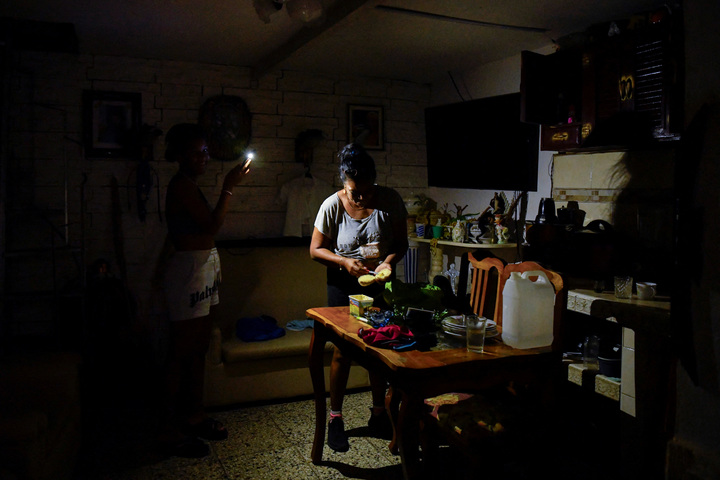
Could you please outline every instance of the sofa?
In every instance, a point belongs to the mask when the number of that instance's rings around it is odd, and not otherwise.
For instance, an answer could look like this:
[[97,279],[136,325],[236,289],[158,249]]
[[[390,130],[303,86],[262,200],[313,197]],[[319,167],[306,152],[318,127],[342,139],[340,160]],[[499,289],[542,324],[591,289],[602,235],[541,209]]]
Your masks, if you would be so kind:
[[0,359],[0,480],[60,480],[73,478],[81,446],[82,435],[81,420],[80,375],[81,359],[79,354],[62,352],[44,353],[17,354]]
[[[243,342],[236,334],[237,319],[267,315],[277,320],[278,326],[283,327],[292,320],[306,320],[305,309],[326,305],[325,267],[310,259],[307,239],[283,239],[248,241],[218,241],[218,249],[221,260],[223,280],[220,289],[220,305],[216,308],[212,338],[207,358],[204,396],[206,407],[218,407],[250,402],[271,401],[311,395],[313,391],[308,366],[308,355],[312,329],[297,331],[286,330],[285,335],[279,338],[254,342]],[[369,387],[367,371],[360,366],[352,365],[347,388]],[[325,358],[326,389],[329,384],[329,368],[333,347],[328,343]]]

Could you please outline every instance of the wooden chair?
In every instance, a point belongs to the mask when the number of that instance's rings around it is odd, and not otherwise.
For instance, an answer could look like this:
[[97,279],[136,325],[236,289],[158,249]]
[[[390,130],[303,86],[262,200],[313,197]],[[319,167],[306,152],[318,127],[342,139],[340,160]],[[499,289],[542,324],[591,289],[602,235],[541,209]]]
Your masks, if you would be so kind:
[[[469,259],[475,268],[471,293],[471,303],[473,312],[493,319],[501,328],[502,322],[502,290],[512,272],[543,271],[555,288],[555,304],[553,314],[554,341],[550,352],[541,356],[536,365],[529,365],[521,380],[517,378],[501,379],[496,388],[459,393],[449,393],[425,400],[429,410],[423,420],[421,440],[424,460],[430,470],[436,467],[436,453],[440,444],[449,444],[459,449],[469,460],[470,469],[474,465],[486,473],[488,457],[500,456],[527,437],[528,433],[543,437],[540,416],[547,412],[546,406],[552,404],[552,386],[562,371],[561,333],[566,291],[562,277],[557,273],[546,269],[534,262],[503,265],[499,259],[487,258],[479,261],[469,255]],[[491,305],[489,300],[495,298]]]
[[505,265],[501,259],[493,257],[487,257],[478,261],[472,253],[468,253],[468,261],[473,267],[472,280],[470,296],[470,306],[473,313],[494,320],[500,327],[502,310],[501,293],[499,286]]

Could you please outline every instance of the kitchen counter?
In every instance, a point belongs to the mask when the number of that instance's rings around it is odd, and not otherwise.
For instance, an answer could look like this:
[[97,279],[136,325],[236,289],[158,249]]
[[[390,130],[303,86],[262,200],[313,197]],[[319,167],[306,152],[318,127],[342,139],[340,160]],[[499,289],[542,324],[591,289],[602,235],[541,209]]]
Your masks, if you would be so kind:
[[620,433],[623,446],[622,459],[626,478],[661,478],[664,466],[667,443],[672,436],[675,404],[674,377],[676,356],[671,335],[671,303],[669,297],[657,297],[653,300],[640,300],[635,296],[630,299],[617,299],[612,292],[597,293],[592,290],[574,289],[568,292],[567,306],[568,310],[617,323],[622,329],[622,350],[620,390],[620,410],[629,415],[621,417]]
[[623,327],[656,335],[670,336],[670,297],[657,297],[652,300],[639,300],[635,294],[631,299],[617,299],[613,292],[606,292],[598,293],[592,290],[580,289],[573,289],[568,292],[567,309],[569,310],[618,323]]

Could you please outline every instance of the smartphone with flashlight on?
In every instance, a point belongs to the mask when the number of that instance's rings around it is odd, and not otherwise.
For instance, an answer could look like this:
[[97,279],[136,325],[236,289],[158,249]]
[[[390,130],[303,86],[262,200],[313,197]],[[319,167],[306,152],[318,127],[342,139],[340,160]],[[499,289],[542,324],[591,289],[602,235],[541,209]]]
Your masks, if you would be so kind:
[[247,169],[252,161],[254,157],[254,152],[248,152],[246,155],[246,157],[243,163],[243,170]]

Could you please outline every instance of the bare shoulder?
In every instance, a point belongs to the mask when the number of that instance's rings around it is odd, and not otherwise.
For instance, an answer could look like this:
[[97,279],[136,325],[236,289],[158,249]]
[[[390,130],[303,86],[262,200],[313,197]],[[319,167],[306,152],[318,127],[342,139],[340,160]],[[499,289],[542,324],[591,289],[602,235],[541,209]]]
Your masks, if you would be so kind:
[[198,186],[190,179],[183,175],[174,175],[168,184],[166,196],[166,203],[177,203],[182,204],[194,201],[198,195],[197,196]]
[[197,184],[195,183],[189,178],[183,175],[178,174],[173,176],[168,184],[168,190],[172,190],[178,192],[185,192],[197,189]]

